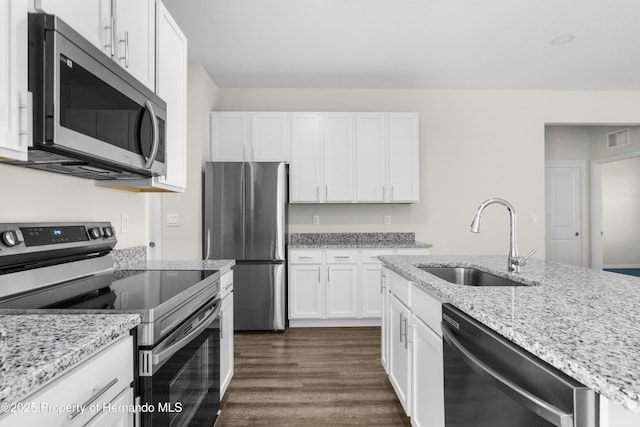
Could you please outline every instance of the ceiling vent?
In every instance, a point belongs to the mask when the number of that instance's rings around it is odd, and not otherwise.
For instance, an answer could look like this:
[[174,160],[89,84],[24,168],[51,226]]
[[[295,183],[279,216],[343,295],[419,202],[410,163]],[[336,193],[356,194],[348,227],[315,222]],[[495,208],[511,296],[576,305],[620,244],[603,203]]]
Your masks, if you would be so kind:
[[613,132],[607,134],[607,148],[609,149],[621,146],[630,144],[630,128],[623,129]]

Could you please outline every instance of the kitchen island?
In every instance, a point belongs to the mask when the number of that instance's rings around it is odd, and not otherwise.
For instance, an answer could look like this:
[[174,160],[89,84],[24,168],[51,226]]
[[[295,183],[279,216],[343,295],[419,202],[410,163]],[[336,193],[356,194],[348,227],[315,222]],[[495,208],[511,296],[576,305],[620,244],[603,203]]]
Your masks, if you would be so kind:
[[[640,367],[637,363],[640,355],[640,278],[593,270],[541,260],[530,260],[519,274],[507,274],[507,256],[457,256],[380,256],[386,267],[411,281],[414,285],[463,311],[526,350],[614,402],[633,412],[640,412]],[[427,266],[450,266],[471,267],[531,285],[514,287],[476,287],[453,284],[418,269]]]

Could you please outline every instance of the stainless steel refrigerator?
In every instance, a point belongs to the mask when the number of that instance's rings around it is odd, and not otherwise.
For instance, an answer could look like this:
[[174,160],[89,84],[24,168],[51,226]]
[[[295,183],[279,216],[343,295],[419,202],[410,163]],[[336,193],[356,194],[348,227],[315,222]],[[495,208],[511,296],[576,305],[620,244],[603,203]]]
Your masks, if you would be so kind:
[[286,254],[285,245],[287,237],[287,164],[279,162],[207,162],[205,166],[204,185],[204,226],[203,253],[205,259],[236,259],[234,270],[234,330],[284,330],[286,320]]

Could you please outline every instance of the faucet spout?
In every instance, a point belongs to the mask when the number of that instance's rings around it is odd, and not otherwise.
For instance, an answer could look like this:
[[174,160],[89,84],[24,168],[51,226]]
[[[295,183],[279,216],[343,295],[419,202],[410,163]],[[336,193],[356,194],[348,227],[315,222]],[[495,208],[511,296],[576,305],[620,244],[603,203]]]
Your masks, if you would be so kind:
[[477,210],[476,214],[471,225],[471,232],[475,233],[479,233],[482,213],[486,207],[492,204],[499,204],[503,206],[508,210],[510,219],[510,244],[508,260],[508,272],[519,272],[520,265],[524,265],[519,260],[517,248],[517,243],[516,230],[517,226],[516,222],[516,213],[514,207],[506,200],[499,198],[490,198],[481,203]]

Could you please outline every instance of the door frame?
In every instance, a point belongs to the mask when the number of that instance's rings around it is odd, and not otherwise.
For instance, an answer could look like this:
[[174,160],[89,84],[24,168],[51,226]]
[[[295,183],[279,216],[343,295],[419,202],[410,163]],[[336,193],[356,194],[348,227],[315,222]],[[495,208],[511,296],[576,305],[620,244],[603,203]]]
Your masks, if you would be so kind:
[[628,153],[597,159],[591,161],[591,268],[601,270],[603,269],[603,239],[602,234],[603,230],[603,208],[602,185],[602,165],[608,163],[624,160],[636,157],[640,157],[640,150]]
[[[582,236],[581,247],[581,257],[580,261],[582,266],[586,267],[588,258],[587,231],[587,175],[586,177],[587,164],[587,160],[545,160],[545,173],[547,168],[556,167],[579,168],[580,170],[581,199],[580,208],[580,222],[581,220],[580,232]],[[545,250],[547,245],[547,233],[545,228]],[[545,203],[549,203],[546,192],[545,190]]]

